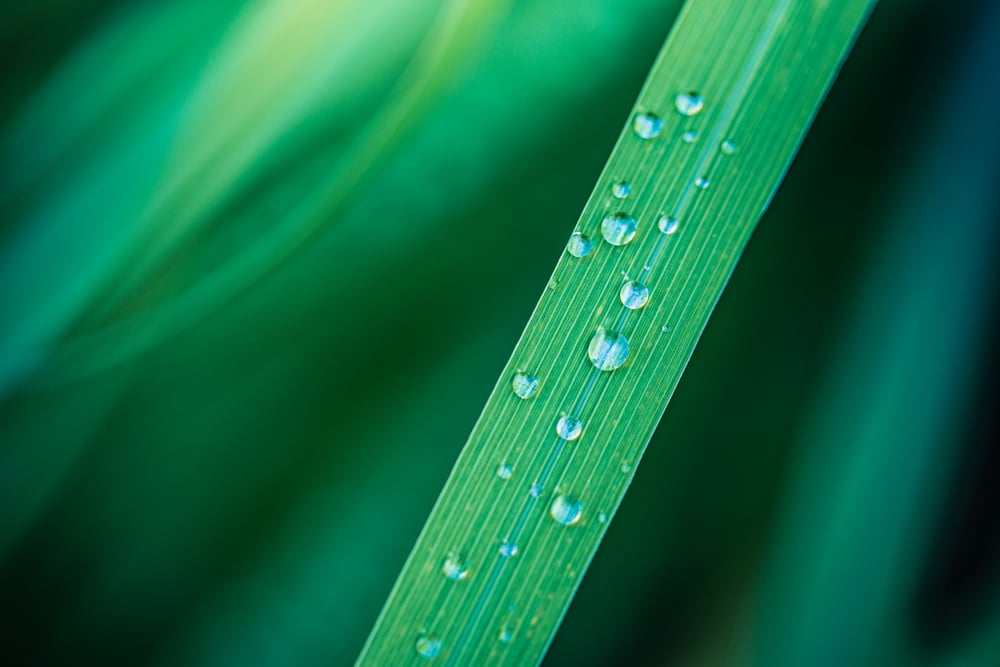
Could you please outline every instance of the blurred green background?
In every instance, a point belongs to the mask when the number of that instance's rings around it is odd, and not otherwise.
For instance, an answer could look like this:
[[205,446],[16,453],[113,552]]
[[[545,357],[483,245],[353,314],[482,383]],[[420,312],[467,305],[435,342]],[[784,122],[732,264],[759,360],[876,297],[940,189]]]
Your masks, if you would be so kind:
[[[0,632],[4,665],[324,665],[352,663],[551,270],[681,3],[649,0],[253,0],[12,1],[0,8]],[[546,661],[546,665],[1000,665],[1000,454],[997,450],[997,270],[1000,157],[1000,12],[988,2],[884,0],[877,8],[726,291]]]

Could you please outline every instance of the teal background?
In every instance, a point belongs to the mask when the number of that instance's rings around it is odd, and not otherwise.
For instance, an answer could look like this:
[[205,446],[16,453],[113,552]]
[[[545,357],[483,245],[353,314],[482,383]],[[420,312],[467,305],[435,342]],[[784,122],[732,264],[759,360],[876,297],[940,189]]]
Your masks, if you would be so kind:
[[[679,8],[678,2],[592,0],[443,3],[435,0],[47,1],[6,3],[0,11],[0,590],[2,663],[34,665],[324,665],[352,663],[564,244]],[[996,324],[1000,126],[1000,13],[990,3],[886,0],[876,10],[731,281],[548,657],[547,665],[1000,665]]]

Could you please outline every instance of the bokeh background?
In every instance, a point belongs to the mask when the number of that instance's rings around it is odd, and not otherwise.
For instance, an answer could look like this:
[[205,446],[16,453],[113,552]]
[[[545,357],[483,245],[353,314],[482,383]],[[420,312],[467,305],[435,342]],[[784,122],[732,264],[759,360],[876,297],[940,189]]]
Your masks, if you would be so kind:
[[[0,660],[12,665],[341,665],[353,662],[461,446],[544,285],[681,4],[654,0],[99,0],[10,0],[0,10]],[[997,449],[997,272],[1000,157],[1000,14],[990,1],[884,0],[877,8],[725,293],[545,665],[1000,665],[1000,453]]]

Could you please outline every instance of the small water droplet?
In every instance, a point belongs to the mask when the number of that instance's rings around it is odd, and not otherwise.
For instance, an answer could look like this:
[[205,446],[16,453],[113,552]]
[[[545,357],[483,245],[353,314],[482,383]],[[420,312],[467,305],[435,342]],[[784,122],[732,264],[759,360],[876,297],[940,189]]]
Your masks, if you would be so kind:
[[449,579],[458,581],[466,578],[469,568],[469,564],[454,554],[449,554],[445,559],[442,566],[442,573]]
[[624,462],[621,466],[621,470],[623,473],[627,473],[631,472],[632,468],[631,464],[627,463],[629,462]]
[[496,475],[503,480],[507,480],[511,478],[512,474],[512,466],[508,464],[504,463],[499,465],[496,471]]
[[678,94],[675,99],[675,107],[683,116],[694,116],[701,112],[704,106],[704,101],[701,95],[693,91]]
[[644,285],[634,280],[630,280],[623,285],[619,294],[622,304],[626,307],[632,310],[640,309],[647,304],[649,297],[649,289]]
[[634,131],[641,138],[646,140],[656,138],[662,132],[663,124],[663,120],[658,116],[650,112],[640,112],[634,117],[633,126]]
[[698,135],[696,131],[692,130],[688,130],[682,134],[681,138],[683,142],[689,144],[694,143],[697,139]]
[[665,215],[660,217],[658,223],[658,227],[661,232],[668,235],[675,233],[679,225],[679,221],[678,219]]
[[442,645],[442,639],[434,635],[425,635],[420,636],[417,640],[416,645],[416,651],[421,657],[428,658],[436,658],[440,652]]
[[535,395],[539,386],[539,381],[537,377],[532,374],[523,371],[517,371],[514,375],[510,384],[515,395],[522,399],[528,399]]
[[556,279],[554,278],[549,281],[548,285],[548,289],[553,290],[554,290],[558,287],[559,283],[560,282]]
[[543,492],[543,487],[537,483],[533,483],[529,489],[529,493],[532,497],[537,498],[541,496]]
[[632,187],[630,183],[623,181],[616,183],[612,186],[612,193],[615,198],[624,199],[630,195]]
[[571,441],[579,438],[582,432],[583,424],[579,419],[571,416],[561,416],[557,422],[556,429],[557,434],[564,440]]
[[707,189],[711,182],[709,178],[702,176],[698,176],[694,182],[695,186],[701,189]]
[[575,232],[571,236],[567,244],[567,251],[574,257],[580,258],[589,254],[593,246],[593,241],[585,235],[579,232]]
[[670,326],[666,324],[662,326],[661,331],[665,333],[669,333],[671,331],[671,327]]
[[621,246],[627,244],[632,241],[636,233],[636,221],[629,214],[622,212],[616,212],[604,218],[602,225],[602,236],[609,243],[616,246]]
[[596,368],[601,371],[610,371],[622,367],[628,356],[628,340],[621,332],[607,330],[603,327],[599,327],[591,339],[588,346],[588,357]]
[[510,558],[516,556],[518,553],[518,546],[513,543],[504,541],[500,546],[499,551],[500,555],[505,558]]
[[571,496],[559,495],[553,501],[550,507],[550,514],[555,521],[562,525],[572,525],[578,522],[581,516],[583,507],[583,502]]
[[597,519],[599,523],[606,523],[607,519],[607,515],[603,512],[598,514]]
[[721,143],[720,148],[721,152],[726,155],[730,155],[734,154],[737,150],[737,146],[732,140],[726,140]]
[[510,629],[505,627],[500,630],[498,637],[499,641],[503,643],[507,643],[511,642],[514,636],[514,632]]

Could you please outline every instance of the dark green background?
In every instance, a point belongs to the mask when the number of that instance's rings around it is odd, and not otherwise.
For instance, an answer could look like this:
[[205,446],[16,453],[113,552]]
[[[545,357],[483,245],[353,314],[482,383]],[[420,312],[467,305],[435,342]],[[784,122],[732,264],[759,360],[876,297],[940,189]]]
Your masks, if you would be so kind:
[[[473,3],[475,19],[438,44],[438,1],[46,2],[7,2],[0,11],[0,631],[5,664],[316,665],[352,663],[565,242],[680,6],[675,2],[600,0]],[[1000,608],[995,326],[997,293],[1000,16],[990,3],[886,0],[876,10],[732,279],[548,657],[549,665],[1000,665]]]

